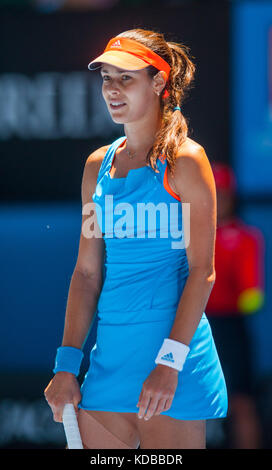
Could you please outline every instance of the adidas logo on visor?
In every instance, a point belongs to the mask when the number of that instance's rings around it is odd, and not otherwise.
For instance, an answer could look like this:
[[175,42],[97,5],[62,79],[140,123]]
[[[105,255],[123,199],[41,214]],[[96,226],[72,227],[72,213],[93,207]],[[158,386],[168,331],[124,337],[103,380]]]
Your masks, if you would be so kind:
[[161,357],[162,360],[165,360],[171,362],[175,362],[173,358],[173,354],[172,353],[168,353],[170,354],[167,354]]
[[115,41],[110,47],[112,48],[115,47],[121,47],[121,45],[120,40]]

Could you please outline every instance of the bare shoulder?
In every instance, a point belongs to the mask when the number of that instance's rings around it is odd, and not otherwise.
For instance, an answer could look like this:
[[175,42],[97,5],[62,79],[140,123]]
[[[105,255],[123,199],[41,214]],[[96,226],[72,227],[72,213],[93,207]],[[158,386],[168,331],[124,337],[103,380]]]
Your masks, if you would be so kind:
[[106,145],[95,150],[87,157],[85,164],[85,168],[87,167],[93,173],[97,172],[97,177],[98,173],[98,172],[104,157],[110,145]]
[[95,150],[87,157],[84,168],[82,180],[82,200],[83,204],[90,200],[90,195],[94,193],[96,185],[98,175],[100,167],[102,163],[104,157],[110,145],[106,145]]
[[181,145],[177,154],[177,164],[182,165],[180,164],[185,164],[186,159],[187,160],[201,160],[205,159],[205,155],[207,157],[204,147],[197,142],[192,139],[187,137],[186,141]]
[[[88,205],[93,203],[92,196],[95,191],[98,173],[104,157],[109,146],[104,146],[95,150],[87,157],[84,168],[81,187],[82,207],[82,228],[80,238],[78,254],[75,270],[96,281],[99,290],[99,292],[102,284],[102,268],[104,257],[104,243],[94,208]],[[88,219],[93,216],[93,221],[91,225],[89,224]],[[93,234],[94,232],[95,236],[89,236]]]
[[198,142],[188,137],[187,137],[185,141],[186,142],[183,142],[180,148],[181,152],[183,148],[189,148],[193,151],[194,150],[196,151],[197,149],[204,148]]
[[215,192],[215,187],[214,178],[209,159],[203,146],[188,137],[185,142],[181,146],[177,154],[176,161],[176,166],[172,177],[177,194],[182,198],[188,195],[194,191],[200,192],[201,190],[205,190]]

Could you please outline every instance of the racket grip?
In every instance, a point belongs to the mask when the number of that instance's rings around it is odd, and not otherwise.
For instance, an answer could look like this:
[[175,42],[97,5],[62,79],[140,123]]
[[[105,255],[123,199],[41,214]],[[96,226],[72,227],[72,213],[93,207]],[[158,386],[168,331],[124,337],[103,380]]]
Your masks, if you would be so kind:
[[65,433],[68,446],[68,449],[83,449],[83,447],[79,430],[76,413],[74,407],[73,403],[68,403],[64,406],[62,419]]

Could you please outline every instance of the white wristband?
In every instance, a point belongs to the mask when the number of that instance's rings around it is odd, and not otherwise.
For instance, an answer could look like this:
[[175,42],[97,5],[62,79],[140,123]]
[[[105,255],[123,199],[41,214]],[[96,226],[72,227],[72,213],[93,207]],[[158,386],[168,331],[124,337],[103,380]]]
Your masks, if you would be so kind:
[[183,367],[185,361],[190,349],[188,346],[178,341],[169,338],[165,338],[160,350],[159,351],[154,363],[158,364],[162,364],[181,371]]

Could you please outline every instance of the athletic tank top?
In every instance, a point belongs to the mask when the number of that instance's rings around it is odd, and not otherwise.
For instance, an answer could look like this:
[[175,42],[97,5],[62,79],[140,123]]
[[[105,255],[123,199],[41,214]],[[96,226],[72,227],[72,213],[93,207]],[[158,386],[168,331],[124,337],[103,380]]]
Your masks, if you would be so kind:
[[105,242],[105,255],[103,277],[103,284],[97,306],[98,318],[106,321],[116,314],[117,322],[129,322],[133,314],[133,321],[146,321],[160,318],[161,311],[163,319],[168,312],[175,314],[189,271],[183,234],[182,219],[182,207],[180,197],[173,192],[168,183],[167,176],[167,161],[162,154],[157,160],[157,173],[148,165],[129,171],[126,177],[112,178],[110,172],[117,148],[125,142],[127,136],[122,136],[113,142],[108,149],[103,159],[98,175],[96,188],[92,198],[95,204],[98,223]]

